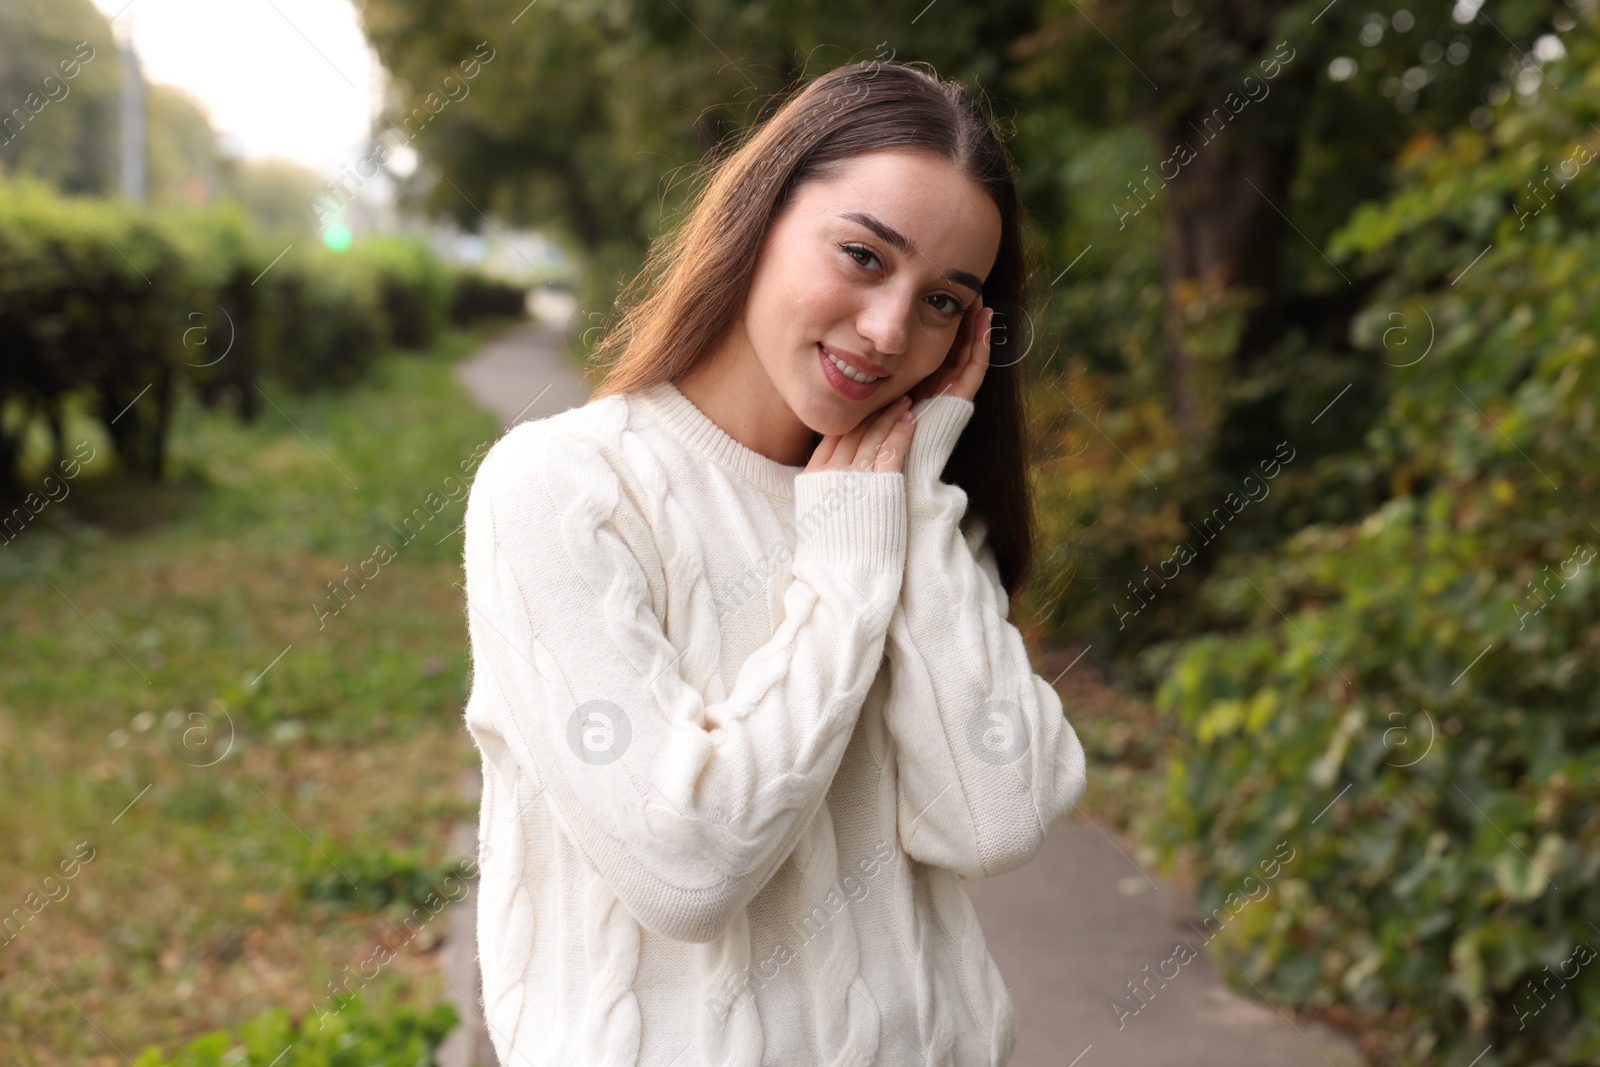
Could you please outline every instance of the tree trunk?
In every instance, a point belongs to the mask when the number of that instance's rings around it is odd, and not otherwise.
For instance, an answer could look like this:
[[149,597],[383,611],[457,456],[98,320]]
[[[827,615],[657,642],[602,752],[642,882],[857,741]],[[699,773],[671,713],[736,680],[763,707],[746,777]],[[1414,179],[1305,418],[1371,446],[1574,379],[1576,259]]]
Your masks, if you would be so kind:
[[1279,211],[1288,207],[1288,188],[1297,149],[1295,142],[1243,144],[1236,130],[1202,129],[1191,121],[1181,121],[1176,128],[1164,131],[1157,143],[1165,146],[1160,178],[1146,179],[1148,188],[1170,175],[1166,185],[1165,333],[1169,360],[1170,403],[1175,422],[1182,430],[1196,430],[1198,415],[1195,374],[1196,355],[1186,341],[1186,302],[1196,287],[1258,290],[1268,305],[1277,297],[1280,244],[1288,227]]

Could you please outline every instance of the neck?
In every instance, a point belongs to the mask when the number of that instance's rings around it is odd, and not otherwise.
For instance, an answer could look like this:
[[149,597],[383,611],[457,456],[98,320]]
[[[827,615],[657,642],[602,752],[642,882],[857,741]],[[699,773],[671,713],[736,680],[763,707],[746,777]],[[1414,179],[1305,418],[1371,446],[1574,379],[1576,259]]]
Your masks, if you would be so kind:
[[753,349],[741,323],[736,323],[716,346],[689,371],[675,382],[680,391],[734,440],[769,459],[790,466],[805,466],[821,438],[792,411],[769,377]]

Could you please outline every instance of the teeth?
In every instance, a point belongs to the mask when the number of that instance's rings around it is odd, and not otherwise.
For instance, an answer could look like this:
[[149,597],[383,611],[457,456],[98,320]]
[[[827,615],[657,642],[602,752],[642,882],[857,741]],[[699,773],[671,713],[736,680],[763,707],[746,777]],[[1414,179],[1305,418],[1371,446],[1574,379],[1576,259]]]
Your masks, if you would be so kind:
[[836,368],[845,376],[851,380],[861,384],[869,384],[878,380],[880,378],[863,374],[848,364],[839,359],[824,349],[824,353]]

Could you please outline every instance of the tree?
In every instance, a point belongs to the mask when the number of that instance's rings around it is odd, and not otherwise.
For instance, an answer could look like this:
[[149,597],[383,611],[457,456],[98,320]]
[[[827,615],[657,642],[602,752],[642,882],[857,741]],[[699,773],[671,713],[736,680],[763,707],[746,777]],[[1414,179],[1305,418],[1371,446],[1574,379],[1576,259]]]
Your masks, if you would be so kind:
[[1158,162],[1126,177],[1126,195],[1110,207],[1120,221],[1153,201],[1164,208],[1166,310],[1171,412],[1182,430],[1205,429],[1183,322],[1191,293],[1211,285],[1255,293],[1239,349],[1246,361],[1261,356],[1297,324],[1313,335],[1329,324],[1340,337],[1362,279],[1346,279],[1316,251],[1355,204],[1388,184],[1387,161],[1416,130],[1444,130],[1465,123],[1484,89],[1501,77],[1507,53],[1526,54],[1534,35],[1547,31],[1559,5],[1524,3],[1503,14],[1497,25],[1464,9],[1411,12],[1395,0],[1364,11],[1347,2],[1241,3],[1236,0],[1064,0],[1045,3],[1041,28],[1012,50],[1020,62],[1011,82],[1027,101],[1061,102],[1100,127],[1132,123],[1146,131]]
[[1299,457],[1264,505],[1245,511],[1219,547],[1231,553],[1270,545],[1306,523],[1362,515],[1388,493],[1382,471],[1356,456],[1359,437],[1382,406],[1383,368],[1349,341],[1352,317],[1384,275],[1337,267],[1324,253],[1329,236],[1359,203],[1393,186],[1391,160],[1408,138],[1487,120],[1486,98],[1542,75],[1538,38],[1573,28],[1562,4],[1538,0],[1483,14],[1474,2],[1416,13],[1392,1],[1366,8],[1324,0],[1285,4],[1181,0],[1048,0],[1037,32],[1017,43],[1005,89],[1022,111],[1020,154],[1030,162],[1031,199],[1058,264],[1084,256],[1057,291],[1040,332],[1061,340],[1066,399],[1057,402],[1073,464],[1105,475],[1074,490],[1075,519],[1056,568],[1082,580],[1056,583],[1055,622],[1129,652],[1209,623],[1192,593],[1225,552],[1207,548],[1148,609],[1127,586],[1145,580],[1284,441]]
[[173,86],[150,84],[146,96],[146,147],[148,198],[153,207],[205,203],[214,199],[224,178],[224,162],[209,115],[201,103],[190,92]]
[[107,22],[89,0],[11,0],[0,6],[0,108],[0,168],[43,176],[68,193],[107,194],[116,188],[117,103],[121,76],[117,51]]

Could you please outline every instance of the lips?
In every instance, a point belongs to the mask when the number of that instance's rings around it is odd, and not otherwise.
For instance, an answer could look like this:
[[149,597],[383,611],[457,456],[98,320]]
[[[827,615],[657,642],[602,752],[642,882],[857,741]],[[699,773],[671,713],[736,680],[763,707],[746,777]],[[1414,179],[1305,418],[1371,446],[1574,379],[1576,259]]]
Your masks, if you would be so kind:
[[819,342],[824,351],[851,367],[857,373],[881,379],[890,376],[890,371],[882,366],[855,353],[830,346]]
[[836,365],[830,349],[818,342],[816,348],[817,358],[825,378],[835,391],[846,398],[854,401],[863,400],[875,392],[885,379],[881,377],[866,383],[858,382],[849,377]]

